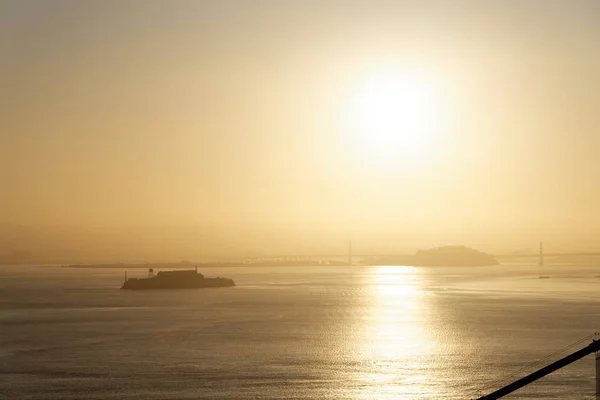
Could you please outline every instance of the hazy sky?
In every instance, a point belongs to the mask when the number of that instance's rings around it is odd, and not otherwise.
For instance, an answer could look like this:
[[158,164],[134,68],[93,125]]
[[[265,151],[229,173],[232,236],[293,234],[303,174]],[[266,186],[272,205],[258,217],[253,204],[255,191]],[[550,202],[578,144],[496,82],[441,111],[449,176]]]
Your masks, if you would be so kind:
[[[182,226],[258,227],[283,234],[309,230],[342,238],[372,234],[419,244],[467,242],[486,246],[502,240],[527,246],[538,240],[572,242],[600,231],[600,3],[594,1],[46,1],[3,0],[0,4],[0,166],[3,177],[0,221],[31,226],[64,225],[85,227]],[[381,81],[370,103],[359,107],[391,106],[386,94],[395,77],[410,85],[393,112],[407,117],[383,128],[376,120],[381,107],[366,116],[366,127],[381,131],[356,139],[353,101],[368,99],[363,88],[375,78]],[[416,110],[412,108],[425,88],[436,95]],[[390,140],[388,130],[407,128],[414,129]],[[416,137],[428,126],[426,143]]]

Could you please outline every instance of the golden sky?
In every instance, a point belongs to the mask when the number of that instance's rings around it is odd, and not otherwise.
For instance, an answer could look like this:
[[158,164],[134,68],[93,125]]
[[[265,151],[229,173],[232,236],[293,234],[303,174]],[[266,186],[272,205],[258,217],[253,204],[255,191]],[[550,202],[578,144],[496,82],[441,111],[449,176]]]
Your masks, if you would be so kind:
[[244,230],[251,226],[284,234],[310,232],[344,240],[357,236],[376,247],[378,238],[420,245],[464,242],[484,247],[506,245],[528,247],[539,240],[572,243],[599,232],[600,176],[600,2],[593,1],[93,1],[8,1],[0,3],[0,167],[3,172],[0,222],[33,226],[125,227],[138,226],[217,226]]

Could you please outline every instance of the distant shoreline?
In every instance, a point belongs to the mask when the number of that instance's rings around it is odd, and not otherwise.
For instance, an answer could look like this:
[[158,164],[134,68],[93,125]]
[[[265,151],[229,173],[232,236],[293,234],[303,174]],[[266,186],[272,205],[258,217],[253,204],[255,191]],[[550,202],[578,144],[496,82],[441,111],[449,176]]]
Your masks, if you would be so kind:
[[91,264],[69,265],[61,265],[60,268],[85,269],[121,269],[125,268],[130,269],[167,269],[165,268],[176,269],[193,268],[197,266],[199,268],[210,268],[259,267],[334,267],[367,266],[364,264],[355,264],[351,265],[347,263],[334,263],[330,264],[324,263],[276,263],[210,263],[191,263],[187,264],[175,263],[149,263],[147,264]]
[[351,260],[319,260],[302,257],[259,258],[242,261],[213,261],[193,262],[186,260],[175,262],[113,262],[59,265],[63,268],[84,269],[190,269],[196,267],[204,268],[259,267],[335,267],[390,265],[397,265],[431,267],[481,267],[499,265],[498,260],[492,255],[463,246],[445,246],[424,250],[420,250],[411,255],[371,256],[356,256],[356,263]]

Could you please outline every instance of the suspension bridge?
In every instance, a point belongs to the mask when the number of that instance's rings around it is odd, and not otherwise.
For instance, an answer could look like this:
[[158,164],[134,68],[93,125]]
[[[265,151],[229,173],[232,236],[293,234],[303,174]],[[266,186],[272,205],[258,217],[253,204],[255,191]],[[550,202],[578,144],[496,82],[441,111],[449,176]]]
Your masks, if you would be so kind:
[[557,257],[572,257],[595,256],[600,256],[600,252],[596,251],[580,251],[566,250],[555,245],[550,246],[546,243],[540,242],[539,247],[539,251],[536,252],[531,249],[523,250],[516,252],[509,253],[491,254],[496,258],[531,258],[536,257],[540,259],[540,263],[543,263],[544,258]]
[[[552,244],[540,242],[539,247],[535,249],[531,248],[510,252],[498,253],[491,253],[490,255],[495,258],[501,260],[510,260],[538,258],[538,265],[543,266],[548,259],[556,258],[579,257],[587,257],[600,256],[600,251],[586,251],[567,249],[562,248]],[[296,261],[305,261],[319,259],[347,259],[350,264],[355,260],[361,259],[364,260],[382,258],[398,258],[410,256],[413,254],[401,253],[392,253],[366,252],[352,253],[352,242],[349,242],[347,253],[327,253],[299,254],[272,256],[265,256],[245,257],[246,260]]]

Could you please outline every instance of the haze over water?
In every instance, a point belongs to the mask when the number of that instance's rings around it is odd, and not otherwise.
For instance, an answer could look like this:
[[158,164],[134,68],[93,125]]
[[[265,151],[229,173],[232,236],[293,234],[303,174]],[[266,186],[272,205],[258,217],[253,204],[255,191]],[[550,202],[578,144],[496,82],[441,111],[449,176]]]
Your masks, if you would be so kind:
[[[588,0],[251,0],[0,0],[0,399],[431,399],[474,399],[500,386],[498,379],[599,329],[598,260],[592,253],[600,251],[600,169],[598,165],[600,114],[600,1]],[[232,278],[238,286],[216,289],[149,291],[118,290],[125,271],[116,269],[71,269],[38,265],[145,262],[182,262],[200,263],[202,273]],[[593,361],[590,357],[512,395],[512,399],[584,398],[593,394]],[[511,264],[466,268],[468,264],[494,263],[493,255],[536,253],[540,242],[564,265],[539,267]],[[355,258],[348,266],[265,267],[265,259],[346,260],[350,240]],[[165,274],[170,285],[207,286],[230,280],[207,280],[190,272]],[[455,267],[361,266],[366,255],[379,264],[459,265]],[[161,286],[159,280],[144,280],[128,287],[137,289]],[[206,262],[233,261],[229,268],[204,268]],[[248,260],[256,261],[252,267],[234,268]]]
[[458,1],[134,1],[4,0],[0,5],[0,168],[3,184],[0,199],[0,251],[28,250],[45,259],[132,260],[339,252],[350,238],[364,251],[408,251],[440,245],[461,244],[492,252],[532,248],[539,240],[578,250],[598,248],[600,181],[597,159],[600,93],[600,3],[588,0]]
[[[122,271],[21,267],[1,267],[0,305],[0,392],[8,398],[31,399],[137,399],[245,399],[249,398],[290,399],[471,399],[497,388],[497,381],[524,368],[597,329],[599,300],[595,267],[548,268],[551,279],[538,279],[538,267],[518,265],[473,269],[463,268],[424,268],[395,266],[332,268],[229,268],[226,273],[238,283],[236,288],[173,291],[131,292],[117,290],[122,281]],[[512,395],[514,399],[556,398],[581,399],[594,394],[594,357],[588,357]],[[222,274],[222,270],[205,269],[205,275]]]

